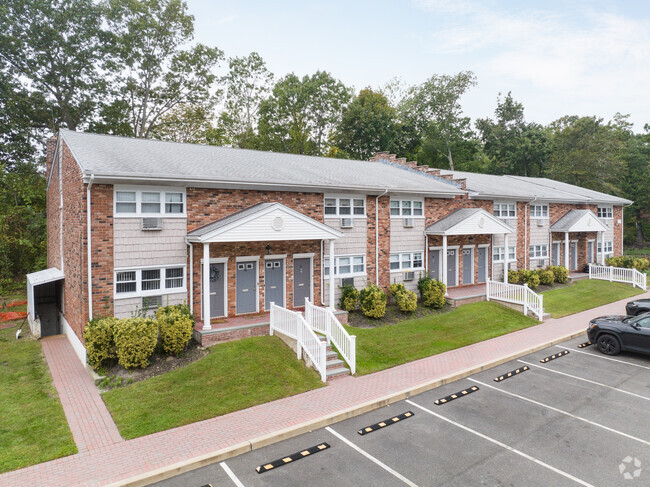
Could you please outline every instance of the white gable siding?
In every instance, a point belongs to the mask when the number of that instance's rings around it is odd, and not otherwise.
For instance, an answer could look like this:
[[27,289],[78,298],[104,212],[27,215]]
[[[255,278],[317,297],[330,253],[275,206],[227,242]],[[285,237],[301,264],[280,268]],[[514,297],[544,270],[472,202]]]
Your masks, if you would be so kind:
[[187,247],[184,240],[187,232],[186,218],[163,218],[163,229],[159,231],[142,231],[141,226],[141,218],[115,218],[114,223],[114,268],[136,267],[158,265],[186,264],[187,256]]

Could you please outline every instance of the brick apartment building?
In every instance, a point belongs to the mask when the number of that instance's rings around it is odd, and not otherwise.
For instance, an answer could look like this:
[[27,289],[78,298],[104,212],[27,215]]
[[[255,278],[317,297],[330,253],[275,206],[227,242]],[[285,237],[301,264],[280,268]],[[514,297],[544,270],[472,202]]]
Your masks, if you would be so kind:
[[[83,361],[85,356],[82,334],[87,320],[100,316],[125,317],[163,305],[187,302],[208,333],[213,319],[263,313],[272,302],[290,308],[303,307],[306,298],[317,304],[335,307],[341,285],[350,284],[360,288],[371,282],[385,289],[390,283],[401,282],[414,291],[419,277],[428,274],[445,282],[450,289],[506,278],[504,268],[540,268],[554,262],[579,271],[586,262],[600,262],[608,255],[622,253],[623,206],[631,201],[547,179],[465,173],[420,167],[382,152],[369,161],[353,161],[61,131],[58,137],[47,142],[47,191],[48,269],[31,278],[30,323],[39,318],[36,334],[66,333]],[[247,330],[227,338],[256,333]]]

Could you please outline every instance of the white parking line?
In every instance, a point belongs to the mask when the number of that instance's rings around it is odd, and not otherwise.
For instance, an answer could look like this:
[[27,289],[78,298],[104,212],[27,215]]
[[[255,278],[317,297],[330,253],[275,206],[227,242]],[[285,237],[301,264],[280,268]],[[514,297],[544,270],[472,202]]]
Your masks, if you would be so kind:
[[500,389],[472,378],[467,379],[471,381],[494,390],[540,406],[584,422],[603,429],[625,437],[641,443],[650,446],[650,442],[633,436],[587,419],[559,409],[551,406],[517,394]]
[[225,462],[220,462],[220,465],[233,482],[237,487],[244,487],[244,485],[236,476],[232,471],[226,464]]
[[622,393],[630,395],[645,400],[650,401],[649,397],[644,396],[628,391],[594,381],[559,371],[535,364],[521,360],[517,361],[523,363],[529,366],[539,368],[551,372],[569,377],[578,380],[583,381],[606,388]]
[[568,473],[558,469],[548,464],[497,440],[438,414],[424,407],[417,404],[410,400],[404,401],[440,419],[482,438],[535,463],[563,476],[577,483],[586,487],[592,487],[594,486]]
[[[650,366],[646,366],[613,358],[580,350],[572,350],[572,352],[576,352],[596,358],[604,359],[625,364],[642,368],[650,370]],[[566,347],[556,345],[556,347],[566,349]]]
[[357,451],[373,462],[405,483],[411,487],[418,487],[417,485],[397,472],[386,465],[379,460],[363,450],[353,443],[329,427],[324,428],[349,446]]

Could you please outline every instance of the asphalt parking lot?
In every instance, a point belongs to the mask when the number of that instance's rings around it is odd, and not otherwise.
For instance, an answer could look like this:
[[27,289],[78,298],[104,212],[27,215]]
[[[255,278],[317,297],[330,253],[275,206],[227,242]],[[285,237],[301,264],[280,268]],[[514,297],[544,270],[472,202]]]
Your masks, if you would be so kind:
[[[587,338],[583,337],[529,355],[522,358],[352,419],[160,482],[157,486],[328,486],[452,486],[466,485],[561,486],[580,485],[587,486],[650,485],[650,356],[623,353],[615,357],[604,356],[593,347],[577,348]],[[567,349],[570,353],[544,363],[539,360]],[[494,379],[517,369],[521,371],[497,383]],[[360,435],[369,426],[373,431]]]

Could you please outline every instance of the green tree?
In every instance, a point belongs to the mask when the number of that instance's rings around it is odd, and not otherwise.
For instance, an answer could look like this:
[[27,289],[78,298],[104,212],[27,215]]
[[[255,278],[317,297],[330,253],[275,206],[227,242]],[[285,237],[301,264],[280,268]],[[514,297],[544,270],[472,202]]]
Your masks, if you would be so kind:
[[644,128],[646,133],[637,134],[630,138],[627,151],[626,168],[622,178],[620,195],[634,202],[625,212],[626,220],[631,221],[634,227],[634,244],[643,245],[646,240],[645,228],[650,217],[650,125],[646,124]]
[[450,169],[454,171],[454,166],[456,153],[468,150],[472,146],[465,143],[473,138],[470,123],[470,118],[462,116],[462,108],[460,104],[460,99],[469,89],[477,84],[475,75],[470,71],[463,71],[453,76],[445,75],[434,75],[421,85],[411,88],[408,95],[400,104],[401,119],[411,123],[421,135],[423,151],[417,160],[426,159],[432,162],[435,158],[429,152],[445,158]]
[[219,117],[219,126],[223,129],[227,143],[242,148],[248,148],[254,143],[255,133],[260,107],[263,100],[267,98],[271,90],[271,85],[274,75],[268,70],[264,61],[256,52],[252,52],[248,57],[237,57],[229,59],[229,72],[223,79],[226,89],[224,108]]
[[547,130],[539,124],[525,122],[523,105],[513,99],[510,91],[503,100],[499,96],[495,112],[496,121],[487,118],[477,120],[476,126],[480,134],[485,154],[491,159],[490,166],[490,172],[497,174],[510,174],[526,176],[542,176],[550,154],[550,142]]
[[630,127],[623,116],[617,114],[612,121],[605,123],[602,118],[590,117],[566,116],[552,123],[550,127],[553,134],[552,150],[547,174],[552,178],[572,184],[608,193],[619,193],[618,187],[625,169],[625,152],[627,148],[627,142],[631,136]]
[[180,48],[193,39],[193,16],[188,14],[186,2],[179,0],[108,0],[107,17],[108,27],[111,33],[112,57],[111,67],[120,71],[115,80],[116,88],[112,99],[104,104],[102,112],[105,118],[93,128],[123,128],[127,121],[133,136],[147,138],[160,123],[162,118],[180,104],[209,107],[217,94],[211,91],[217,76],[212,71],[223,57],[223,53],[218,49],[199,44],[185,50]]
[[183,104],[176,107],[171,111],[161,117],[160,122],[151,132],[151,138],[170,141],[188,143],[215,145],[224,143],[224,138],[223,131],[215,127],[212,123],[213,115],[211,110],[207,110],[203,105],[197,106],[185,105]]
[[354,159],[366,160],[379,151],[391,150],[396,136],[396,110],[389,103],[386,97],[382,92],[374,91],[369,87],[360,91],[350,104],[343,112],[341,121],[338,125],[334,137],[335,144],[342,156]]

